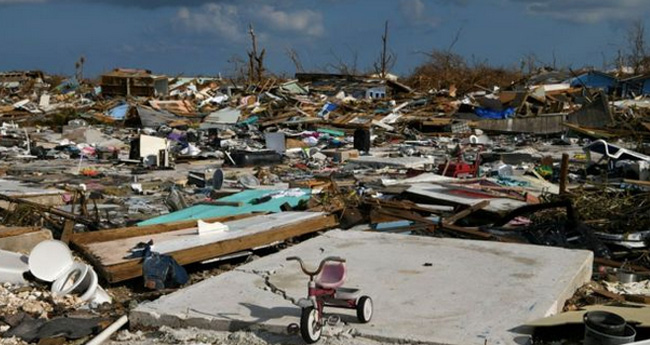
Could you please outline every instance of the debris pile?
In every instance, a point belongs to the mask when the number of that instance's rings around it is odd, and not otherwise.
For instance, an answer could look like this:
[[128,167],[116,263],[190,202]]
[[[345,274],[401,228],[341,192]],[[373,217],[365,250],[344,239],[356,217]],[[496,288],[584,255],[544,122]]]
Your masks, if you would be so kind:
[[[22,322],[39,322],[39,331],[55,321],[83,311],[91,314],[85,331],[72,337],[67,329],[61,330],[69,340],[95,335],[131,308],[112,299],[110,285],[125,284],[141,297],[154,290],[160,295],[191,285],[215,267],[275,252],[332,229],[529,244],[588,250],[595,254],[594,280],[639,286],[605,285],[604,299],[627,300],[627,295],[648,295],[643,282],[650,275],[650,99],[632,88],[640,82],[594,71],[575,72],[545,71],[488,88],[459,79],[457,84],[432,86],[431,81],[410,79],[411,84],[391,77],[309,73],[296,73],[295,79],[263,78],[258,82],[237,82],[216,77],[169,77],[138,69],[116,69],[101,76],[99,83],[30,71],[0,73],[0,220],[0,247],[10,259],[0,264],[0,284],[0,297],[3,337],[16,336],[28,342],[61,334],[19,333]],[[46,258],[72,272],[66,285],[88,280],[93,292],[109,289],[98,296],[79,288],[59,294],[44,289],[44,280],[65,291],[57,282],[62,276],[44,274],[24,265],[23,260],[38,261],[38,246],[49,245]],[[608,81],[608,87],[592,84],[594,74]],[[74,260],[66,245],[87,264]],[[108,304],[118,311],[105,313]]]

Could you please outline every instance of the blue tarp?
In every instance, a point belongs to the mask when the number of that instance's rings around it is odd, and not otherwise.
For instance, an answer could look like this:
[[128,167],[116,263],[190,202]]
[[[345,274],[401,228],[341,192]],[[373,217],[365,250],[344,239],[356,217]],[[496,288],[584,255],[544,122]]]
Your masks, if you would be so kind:
[[168,223],[172,222],[230,216],[255,212],[281,212],[280,206],[287,202],[293,207],[297,206],[300,201],[307,201],[310,197],[310,189],[299,189],[305,194],[301,196],[285,196],[273,198],[268,201],[257,204],[250,203],[255,199],[257,199],[284,191],[282,190],[246,190],[236,194],[219,199],[219,201],[239,202],[243,202],[244,206],[224,206],[200,204],[164,215],[152,218],[137,224],[139,226]]
[[108,115],[112,118],[116,120],[124,120],[129,109],[129,105],[125,103],[123,103],[113,108],[108,111]]
[[487,108],[475,108],[475,114],[482,118],[491,119],[505,119],[513,117],[515,113],[515,108],[507,108],[500,111]]
[[321,110],[318,114],[319,117],[323,117],[330,113],[338,108],[338,105],[333,103],[329,103],[329,102],[323,106]]

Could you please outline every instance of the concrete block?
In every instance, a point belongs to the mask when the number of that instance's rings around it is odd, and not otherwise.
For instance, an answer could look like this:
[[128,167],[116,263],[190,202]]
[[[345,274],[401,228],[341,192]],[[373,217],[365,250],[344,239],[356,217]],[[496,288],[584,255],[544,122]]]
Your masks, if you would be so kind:
[[297,263],[284,261],[287,256],[299,256],[313,266],[326,256],[337,255],[347,259],[348,273],[347,287],[358,288],[374,299],[375,313],[370,324],[358,324],[353,310],[325,309],[326,314],[336,314],[361,337],[394,342],[408,341],[436,344],[518,344],[525,337],[513,330],[529,321],[557,313],[578,287],[590,280],[593,256],[589,251],[504,243],[336,230],[266,257],[138,307],[131,314],[132,325],[212,328],[217,330],[262,329],[274,332],[285,332],[288,324],[299,322],[300,309],[271,291],[263,278],[269,276],[269,282],[296,298],[305,297],[308,278],[299,270]]

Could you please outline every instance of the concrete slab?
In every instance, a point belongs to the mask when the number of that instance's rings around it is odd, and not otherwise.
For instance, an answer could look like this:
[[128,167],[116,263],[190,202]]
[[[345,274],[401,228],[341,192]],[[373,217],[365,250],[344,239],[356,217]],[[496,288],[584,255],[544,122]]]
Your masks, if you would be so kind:
[[359,336],[388,341],[413,341],[437,344],[498,344],[514,344],[521,340],[511,330],[528,322],[560,311],[565,301],[577,288],[590,279],[593,256],[592,252],[526,245],[336,230],[277,253],[138,307],[132,312],[130,320],[133,325],[212,328],[216,330],[263,329],[273,332],[284,332],[288,324],[299,322],[299,309],[268,288],[263,278],[268,276],[270,283],[286,291],[290,297],[304,297],[308,278],[300,272],[296,262],[285,262],[286,257],[296,255],[315,265],[320,258],[332,255],[344,256],[348,261],[348,287],[359,288],[374,299],[375,315],[369,324],[358,324],[352,310],[326,309],[328,313],[343,315],[341,319],[349,324],[343,328],[354,327]]

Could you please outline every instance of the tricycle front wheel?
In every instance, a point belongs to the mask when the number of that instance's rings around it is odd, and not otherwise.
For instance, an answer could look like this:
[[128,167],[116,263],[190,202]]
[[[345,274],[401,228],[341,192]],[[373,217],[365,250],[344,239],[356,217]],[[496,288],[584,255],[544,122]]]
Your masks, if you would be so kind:
[[358,321],[362,323],[367,323],[371,320],[373,313],[373,304],[372,299],[368,296],[363,296],[359,297],[356,308]]
[[306,343],[311,344],[316,342],[320,339],[322,331],[322,325],[320,321],[319,313],[317,309],[313,307],[307,307],[302,309],[300,325],[300,329],[301,335],[303,339]]

